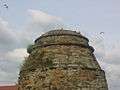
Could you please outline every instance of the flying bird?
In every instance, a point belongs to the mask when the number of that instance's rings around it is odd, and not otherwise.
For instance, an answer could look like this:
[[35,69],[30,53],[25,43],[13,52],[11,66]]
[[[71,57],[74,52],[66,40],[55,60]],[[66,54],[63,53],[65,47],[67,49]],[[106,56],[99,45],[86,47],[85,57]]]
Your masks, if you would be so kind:
[[100,32],[100,34],[104,34],[106,32]]
[[6,4],[3,5],[3,6],[8,9],[8,5]]

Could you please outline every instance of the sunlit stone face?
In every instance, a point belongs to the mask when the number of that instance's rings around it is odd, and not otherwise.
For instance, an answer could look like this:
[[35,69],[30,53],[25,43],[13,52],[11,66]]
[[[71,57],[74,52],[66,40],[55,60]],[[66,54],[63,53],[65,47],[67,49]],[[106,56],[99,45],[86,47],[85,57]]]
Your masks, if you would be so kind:
[[52,30],[54,31],[50,31],[44,34],[37,39],[35,40],[35,44],[29,47],[28,50],[29,54],[30,54],[26,59],[22,67],[21,68],[19,80],[19,90],[108,90],[107,84],[104,71],[102,70],[101,69],[93,53],[94,51],[94,49],[88,44],[89,40],[85,37],[81,35],[81,34],[74,31],[64,30]]

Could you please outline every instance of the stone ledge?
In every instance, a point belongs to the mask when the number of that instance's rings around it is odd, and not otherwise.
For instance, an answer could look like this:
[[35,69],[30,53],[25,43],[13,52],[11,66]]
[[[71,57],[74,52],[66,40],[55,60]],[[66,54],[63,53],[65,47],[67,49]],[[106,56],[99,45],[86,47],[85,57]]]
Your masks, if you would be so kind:
[[77,35],[67,34],[60,34],[56,35],[58,34],[52,34],[54,35],[50,34],[52,35],[41,36],[35,40],[35,44],[39,39],[52,36],[76,36],[82,38],[83,38],[89,42],[88,38],[85,37],[81,35]]
[[[31,45],[34,47],[30,50],[32,51],[27,53],[30,53],[35,49],[39,47],[46,47],[55,45],[59,45],[62,46],[60,45],[67,46],[77,46],[90,49],[93,53],[94,52],[94,48],[91,46],[87,46],[82,44],[70,43],[60,43],[56,44],[50,44],[38,45]],[[28,52],[29,47],[27,50]]]

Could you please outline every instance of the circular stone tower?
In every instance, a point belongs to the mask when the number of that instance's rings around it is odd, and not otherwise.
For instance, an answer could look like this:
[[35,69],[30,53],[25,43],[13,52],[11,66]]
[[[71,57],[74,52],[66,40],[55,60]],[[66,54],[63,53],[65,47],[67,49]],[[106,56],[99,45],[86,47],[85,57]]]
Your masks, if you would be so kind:
[[23,64],[22,68],[21,66],[19,81],[18,79],[19,90],[108,90],[107,81],[106,83],[105,73],[100,67],[93,53],[94,49],[88,44],[89,40],[85,37],[83,36],[79,33],[75,31],[65,30],[52,30],[42,35],[38,38],[35,40],[35,44],[30,46],[29,46],[28,50],[27,50],[30,55],[28,56]]

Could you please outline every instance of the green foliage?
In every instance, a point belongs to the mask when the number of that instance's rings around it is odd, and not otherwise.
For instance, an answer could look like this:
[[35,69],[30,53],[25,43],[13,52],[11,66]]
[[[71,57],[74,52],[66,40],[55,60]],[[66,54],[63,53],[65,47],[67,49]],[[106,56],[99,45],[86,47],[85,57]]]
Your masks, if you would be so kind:
[[52,59],[54,58],[54,54],[52,54],[52,52],[49,54],[48,55],[46,58],[42,58],[45,56],[46,51],[41,49],[38,50],[37,48],[36,51],[35,49],[33,53],[30,53],[32,54],[28,56],[30,57],[25,58],[25,60],[22,66],[21,70],[26,72],[30,72],[36,70],[38,68],[43,69],[48,68],[52,68],[53,67],[53,63]]
[[29,45],[27,49],[27,52],[30,53],[34,50],[32,49],[35,49],[35,46],[33,45]]

